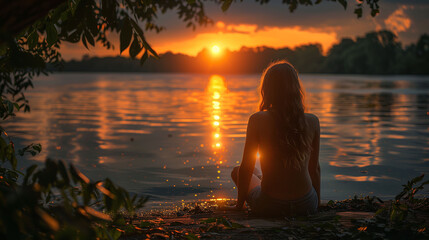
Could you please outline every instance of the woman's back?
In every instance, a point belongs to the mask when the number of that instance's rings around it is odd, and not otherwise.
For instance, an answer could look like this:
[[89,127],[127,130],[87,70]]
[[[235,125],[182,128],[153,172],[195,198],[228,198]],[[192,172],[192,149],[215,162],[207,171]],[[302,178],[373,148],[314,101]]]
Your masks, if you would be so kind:
[[[245,143],[241,165],[233,170],[231,175],[238,188],[238,196],[236,208],[241,209],[246,201],[255,212],[267,215],[279,215],[284,216],[297,214],[301,215],[310,214],[316,212],[318,203],[320,203],[320,168],[318,160],[320,133],[319,121],[315,115],[305,114],[304,93],[296,70],[291,64],[284,61],[272,63],[264,72],[261,79],[261,99],[258,112],[251,116],[248,123]],[[262,180],[253,173],[255,165],[257,151],[259,151],[262,170]]]
[[[259,149],[261,165],[263,176],[261,184],[262,192],[275,199],[288,200],[298,199],[308,193],[312,187],[312,182],[309,173],[308,168],[311,156],[311,149],[307,149],[308,153],[307,156],[301,164],[302,167],[298,169],[290,167],[284,167],[282,158],[286,157],[286,160],[292,161],[287,159],[288,153],[280,147],[278,134],[279,130],[278,124],[288,124],[286,123],[278,123],[275,118],[274,114],[270,111],[260,111],[253,115],[254,120],[258,137]],[[319,128],[318,118],[312,114],[305,114],[307,127],[306,131],[301,134],[306,134],[313,144],[318,136]]]

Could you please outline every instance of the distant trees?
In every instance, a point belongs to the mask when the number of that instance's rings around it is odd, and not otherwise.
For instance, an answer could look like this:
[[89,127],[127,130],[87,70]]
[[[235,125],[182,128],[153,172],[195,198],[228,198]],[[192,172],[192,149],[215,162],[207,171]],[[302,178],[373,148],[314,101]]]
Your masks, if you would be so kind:
[[195,57],[167,52],[158,60],[149,59],[142,67],[135,61],[122,57],[104,58],[87,58],[80,61],[70,61],[65,64],[65,71],[83,71],[158,72],[220,73],[260,73],[272,60],[285,59],[289,61],[302,73],[329,73],[352,74],[429,74],[429,35],[425,34],[421,36],[417,43],[403,48],[396,35],[389,31],[385,31],[371,32],[362,37],[358,37],[354,40],[349,38],[344,38],[337,44],[333,45],[324,57],[320,44],[312,44],[299,46],[294,49],[288,48],[277,49],[266,47],[258,47],[254,48],[244,47],[237,51],[226,50],[220,57],[213,57],[209,50],[204,49]]
[[397,55],[397,64],[396,71],[399,73],[403,72],[417,74],[429,74],[429,34],[424,34],[419,38],[418,42],[407,47],[401,53]]
[[338,45],[334,45],[328,54],[327,57],[324,68],[326,72],[352,73],[369,74],[386,74],[395,73],[393,70],[396,64],[396,55],[400,54],[402,49],[396,35],[389,31],[380,31],[378,32],[371,32],[366,34],[365,37],[359,37],[354,41],[350,39],[343,39]]
[[368,33],[363,37],[358,37],[355,41],[351,39],[343,39],[340,43],[333,46],[327,55],[324,67],[324,71],[330,73],[370,74],[429,74],[429,58],[427,57],[429,52],[429,40],[427,34],[422,35],[416,44],[413,44],[403,49],[395,34],[389,31],[384,30],[382,31]]

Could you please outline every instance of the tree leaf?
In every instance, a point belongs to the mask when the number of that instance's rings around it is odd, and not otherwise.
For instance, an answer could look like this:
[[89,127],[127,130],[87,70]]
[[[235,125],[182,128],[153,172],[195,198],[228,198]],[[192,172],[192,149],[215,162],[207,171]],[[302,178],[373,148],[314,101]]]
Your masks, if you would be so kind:
[[32,147],[33,149],[40,153],[42,151],[42,147],[41,144],[34,144]]
[[138,34],[143,41],[145,39],[143,31],[139,25],[132,19],[129,19],[129,20],[132,25],[132,26],[134,29]]
[[58,161],[58,166],[59,172],[66,184],[69,185],[70,181],[70,178],[69,173],[66,168],[65,163],[62,161]]
[[148,53],[147,49],[146,49],[143,55],[140,60],[140,64],[143,65],[144,63],[148,58]]
[[379,10],[378,9],[374,9],[372,10],[371,11],[371,16],[374,17],[379,13]]
[[85,34],[82,34],[82,42],[85,47],[85,48],[89,50],[86,39]]
[[139,41],[137,34],[136,36],[135,34],[134,39],[129,49],[129,51],[130,57],[134,59],[141,51],[142,50],[142,46]]
[[14,153],[12,153],[11,158],[10,160],[13,168],[15,171],[17,164],[17,159]]
[[13,103],[13,104],[18,112],[20,109],[20,107],[18,103],[17,102]]
[[79,42],[81,34],[81,31],[77,29],[78,30],[76,30],[72,33],[66,37],[66,40],[70,42],[75,43]]
[[338,0],[338,2],[345,8],[343,9],[347,9],[347,1],[345,0]]
[[87,41],[93,46],[95,45],[94,39],[90,32],[86,31],[85,32],[85,36]]
[[159,59],[159,55],[155,52],[157,51],[154,51],[151,47],[146,41],[147,40],[143,39],[143,44],[146,50],[148,50],[155,58]]
[[37,32],[38,31],[33,31],[28,37],[28,45],[29,49],[32,49],[37,45],[39,36]]
[[362,8],[356,8],[354,12],[357,16],[359,18],[363,17],[362,16]]
[[412,184],[412,185],[420,181],[424,178],[424,174],[421,175],[416,177],[411,180],[410,184]]
[[7,104],[8,102],[8,111],[10,115],[13,111],[14,109],[14,106],[12,102],[8,101]]
[[27,185],[28,181],[29,176],[30,177],[37,167],[36,163],[35,165],[34,163],[33,165],[29,167],[26,169],[26,173],[24,177],[23,184],[26,185]]
[[47,38],[46,38],[48,45],[48,47],[50,47],[57,42],[58,38],[58,34],[56,29],[54,25],[55,24],[48,24],[46,28]]
[[130,44],[132,36],[132,28],[130,22],[128,18],[124,18],[122,29],[120,33],[120,53],[122,53]]
[[43,210],[38,207],[36,207],[35,211],[45,222],[52,230],[57,231],[60,229],[60,226],[57,220],[51,216]]
[[228,10],[233,1],[234,0],[225,0],[222,5],[221,8],[223,12],[224,10],[224,12]]
[[104,213],[98,211],[88,206],[83,207],[88,214],[105,221],[112,221],[112,218],[108,215]]

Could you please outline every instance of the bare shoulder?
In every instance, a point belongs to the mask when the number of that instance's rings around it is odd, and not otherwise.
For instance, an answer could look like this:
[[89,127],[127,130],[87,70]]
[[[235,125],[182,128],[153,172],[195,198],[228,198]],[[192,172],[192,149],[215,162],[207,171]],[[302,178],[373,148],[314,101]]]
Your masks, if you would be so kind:
[[272,118],[271,114],[267,111],[259,111],[254,113],[250,116],[249,121],[262,122],[269,120],[273,119]]
[[306,118],[313,121],[319,121],[318,117],[314,114],[310,113],[305,113]]
[[317,129],[321,128],[320,127],[319,120],[317,116],[311,113],[305,113],[306,118],[308,123],[310,124],[312,128]]

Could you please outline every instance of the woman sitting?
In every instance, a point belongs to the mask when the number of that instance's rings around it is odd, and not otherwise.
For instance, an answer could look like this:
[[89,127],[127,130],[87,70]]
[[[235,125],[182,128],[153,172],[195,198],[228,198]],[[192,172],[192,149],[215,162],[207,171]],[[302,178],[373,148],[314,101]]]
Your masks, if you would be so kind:
[[[246,200],[253,213],[262,216],[287,216],[308,215],[316,212],[320,201],[320,184],[321,180],[319,159],[320,128],[318,119],[314,114],[304,113],[303,99],[304,95],[297,72],[291,64],[285,61],[280,61],[272,64],[264,71],[260,85],[261,97],[259,111],[255,113],[249,118],[243,158],[240,166],[233,169],[231,176],[238,189],[238,200],[236,206],[232,209],[239,210],[243,209]],[[262,176],[255,171],[256,155],[259,150]]]

